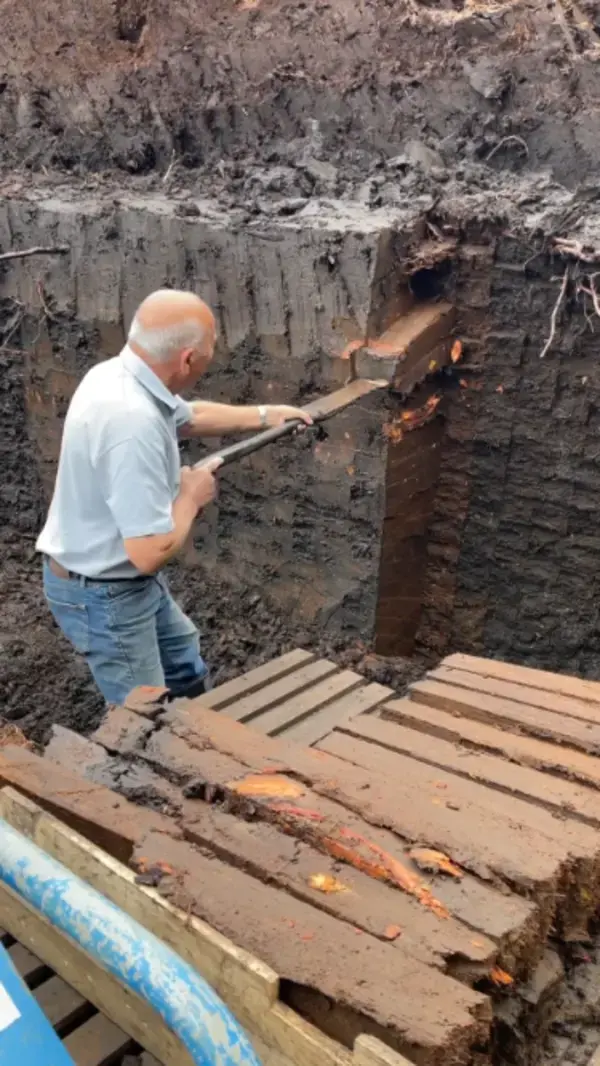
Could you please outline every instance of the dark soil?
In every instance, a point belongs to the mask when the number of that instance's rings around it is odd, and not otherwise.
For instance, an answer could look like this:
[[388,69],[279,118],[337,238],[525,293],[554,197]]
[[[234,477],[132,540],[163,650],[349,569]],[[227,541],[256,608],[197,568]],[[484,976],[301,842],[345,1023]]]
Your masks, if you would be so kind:
[[571,186],[597,165],[596,148],[600,131],[600,74],[596,62],[600,48],[600,26],[595,0],[557,1],[409,0],[246,0],[219,2],[185,0],[91,0],[88,4],[0,0],[3,35],[0,47],[0,163],[21,173],[66,171],[78,177],[115,172],[162,177],[227,197],[275,189],[285,195],[306,197],[316,193],[374,195],[367,184],[387,159],[399,166],[454,167],[468,160],[482,160],[499,169],[551,168],[558,179]]
[[[105,708],[83,661],[76,656],[53,624],[43,597],[40,568],[35,557],[33,537],[5,533],[1,548],[4,564],[0,570],[0,601],[3,605],[0,626],[0,692],[2,696],[1,718],[18,724],[29,739],[44,744],[54,723],[85,733],[97,727]],[[255,593],[225,595],[223,585],[205,575],[192,584],[185,572],[172,567],[171,586],[183,608],[191,615],[203,635],[202,646],[217,685],[299,645],[315,650],[374,681],[394,687],[400,693],[426,669],[422,659],[380,659],[359,643],[347,646],[341,638],[335,647],[319,640],[317,634],[307,631],[304,640],[298,640],[297,626],[288,628]]]

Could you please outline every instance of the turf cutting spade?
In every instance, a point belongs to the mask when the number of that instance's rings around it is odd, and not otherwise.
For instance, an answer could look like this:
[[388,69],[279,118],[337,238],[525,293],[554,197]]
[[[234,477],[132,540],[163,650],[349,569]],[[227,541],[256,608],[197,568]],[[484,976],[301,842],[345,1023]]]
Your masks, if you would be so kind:
[[[446,302],[432,302],[419,305],[397,320],[376,340],[354,343],[347,348],[347,356],[350,372],[347,383],[341,388],[312,402],[303,408],[312,418],[316,427],[367,395],[375,391],[386,389],[406,398],[417,385],[451,361],[452,338],[450,334],[455,318],[454,308]],[[243,458],[284,437],[294,434],[302,427],[305,432],[308,428],[300,419],[294,419],[279,426],[273,427],[212,453],[194,465],[197,470],[211,463],[218,457],[224,466]]]

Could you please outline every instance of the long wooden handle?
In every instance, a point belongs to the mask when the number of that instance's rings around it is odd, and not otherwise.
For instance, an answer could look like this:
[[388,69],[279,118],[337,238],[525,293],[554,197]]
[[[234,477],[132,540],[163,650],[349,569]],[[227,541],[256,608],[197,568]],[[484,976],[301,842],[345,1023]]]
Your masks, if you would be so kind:
[[306,425],[299,419],[294,419],[276,427],[272,427],[240,442],[235,443],[217,452],[212,453],[194,465],[194,469],[200,469],[218,457],[222,460],[222,465],[224,466],[253,453],[278,439],[291,434],[301,426]]

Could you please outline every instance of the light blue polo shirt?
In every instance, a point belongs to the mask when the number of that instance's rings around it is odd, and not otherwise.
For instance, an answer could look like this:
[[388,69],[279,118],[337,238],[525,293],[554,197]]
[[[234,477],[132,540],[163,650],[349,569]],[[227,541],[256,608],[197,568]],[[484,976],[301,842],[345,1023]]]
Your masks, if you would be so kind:
[[36,545],[38,551],[50,557],[69,571],[92,578],[128,578],[140,575],[125,553],[124,539],[171,532],[174,526],[171,506],[179,491],[180,467],[176,429],[192,419],[191,407],[180,397],[172,394],[144,361],[126,346],[119,356],[100,363],[88,372],[73,395],[66,417],[54,493],[47,519]]

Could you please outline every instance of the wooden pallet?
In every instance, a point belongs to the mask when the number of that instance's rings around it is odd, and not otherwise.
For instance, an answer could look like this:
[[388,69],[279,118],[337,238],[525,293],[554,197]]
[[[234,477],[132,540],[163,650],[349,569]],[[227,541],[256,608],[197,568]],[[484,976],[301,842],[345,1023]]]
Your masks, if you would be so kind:
[[[126,1055],[133,1054],[140,1055],[141,1050],[126,1033],[100,1012],[83,996],[54,972],[51,968],[5,930],[0,929],[0,941],[6,948],[13,964],[65,1046],[75,1066],[118,1066]],[[161,1066],[156,1059],[145,1052],[137,1059],[139,1066]]]
[[[0,808],[46,848],[183,954],[220,994],[247,1029],[268,1066],[348,1066],[355,1062],[402,1062],[402,1056],[364,1034],[372,1023],[398,1049],[424,1064],[452,1051],[452,1062],[472,1063],[489,1037],[492,1004],[480,991],[522,996],[523,1009],[539,1013],[526,1026],[545,1025],[552,1014],[532,990],[560,984],[560,962],[548,959],[548,938],[554,930],[570,938],[584,935],[600,898],[600,684],[454,655],[413,685],[405,698],[299,649],[223,685],[198,700],[159,704],[156,691],[137,690],[122,708],[112,709],[92,739],[57,735],[41,768],[31,753],[0,754],[1,777],[88,835],[103,851],[8,792],[0,793]],[[350,1051],[343,1049],[319,1008],[318,997],[353,1005],[361,1034]],[[153,790],[153,811],[141,810],[100,786],[116,770],[120,790],[128,780]],[[160,862],[175,873],[157,888],[143,888],[116,857],[138,868]],[[342,892],[323,896],[311,883],[316,873],[342,881]],[[104,1000],[95,1005],[136,1040],[136,1030]],[[146,1045],[166,1066],[180,1062],[160,1042]],[[335,944],[347,965],[331,981]],[[76,763],[89,782],[62,774]],[[368,1001],[360,996],[369,957]],[[298,989],[315,991],[318,999],[294,998]],[[359,943],[362,981],[356,981]]]
[[[353,1053],[339,1046],[278,1000],[279,979],[276,973],[206,925],[170,904],[155,890],[137,883],[133,872],[11,788],[0,789],[0,816],[169,945],[198,970],[224,1000],[247,1029],[264,1066],[409,1066],[405,1059],[373,1037],[363,1034],[356,1039]],[[8,888],[0,885],[0,921],[24,944],[22,950],[34,947],[37,957],[60,977],[51,977],[83,1003],[83,991],[98,1010],[113,1021],[109,1032],[148,1048],[155,1057],[142,1057],[141,1066],[188,1066],[190,1060],[163,1022],[113,978],[20,901]],[[75,1066],[106,1066],[108,1060],[80,1060]]]
[[297,649],[218,687],[195,703],[209,707],[270,736],[282,735],[298,744],[310,746],[316,743],[334,729],[359,714],[370,713],[394,696],[393,690],[380,684],[367,682],[362,676],[304,650]]

